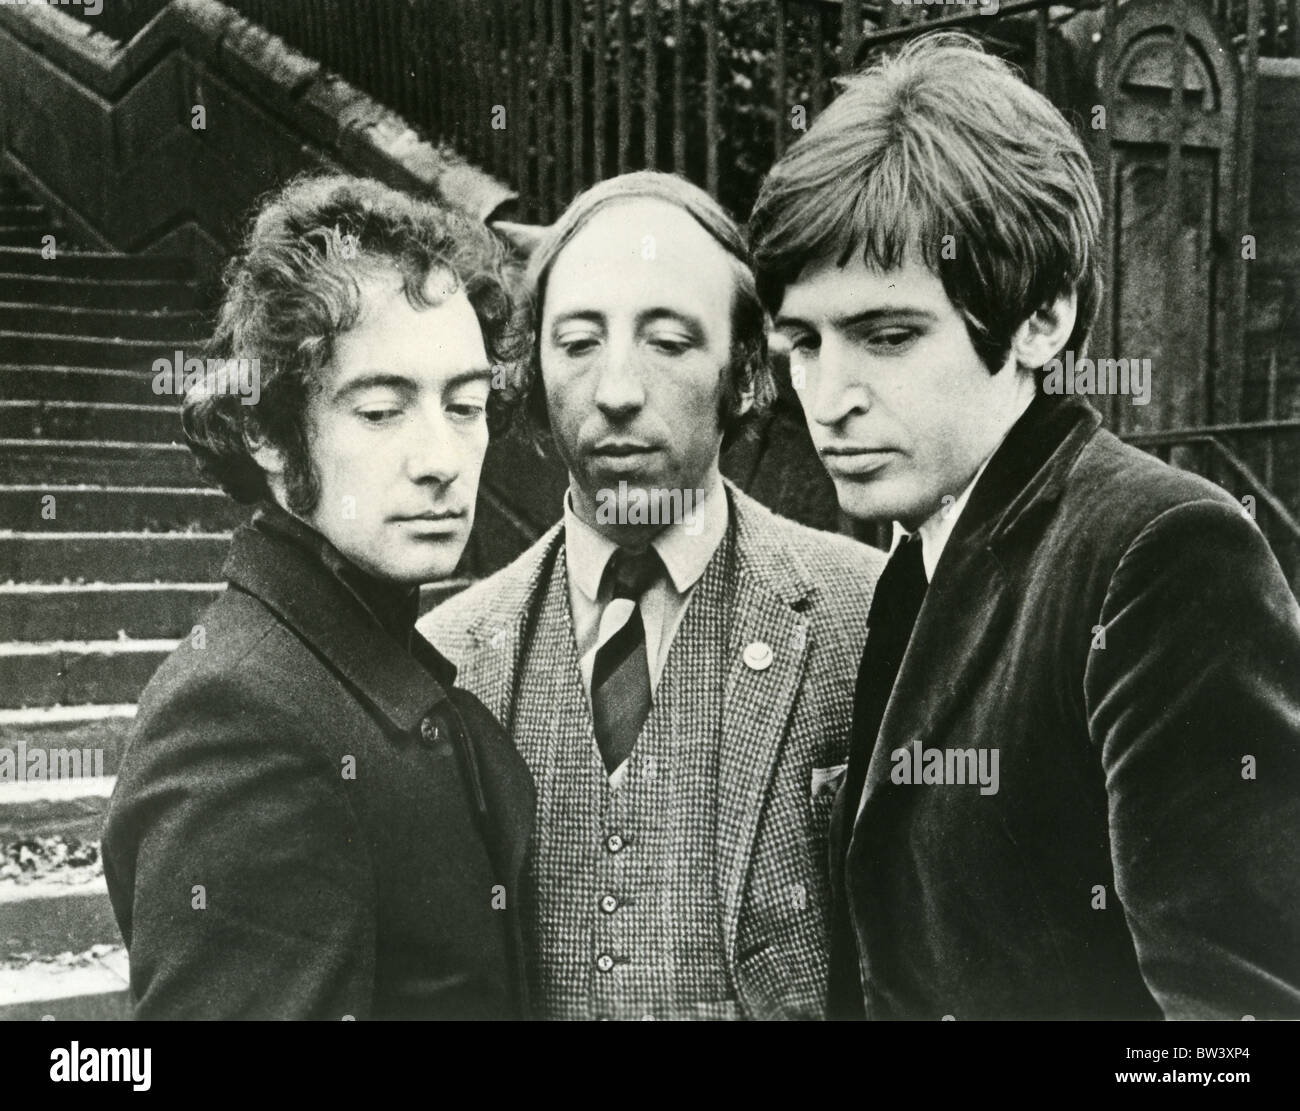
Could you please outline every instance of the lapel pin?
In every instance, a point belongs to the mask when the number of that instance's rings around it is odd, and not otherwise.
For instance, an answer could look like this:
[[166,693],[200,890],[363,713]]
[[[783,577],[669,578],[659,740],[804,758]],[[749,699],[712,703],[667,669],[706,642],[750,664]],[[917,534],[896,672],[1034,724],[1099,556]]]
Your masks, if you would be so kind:
[[746,666],[755,671],[762,671],[767,669],[773,661],[773,654],[769,645],[760,641],[754,641],[743,650],[743,659]]

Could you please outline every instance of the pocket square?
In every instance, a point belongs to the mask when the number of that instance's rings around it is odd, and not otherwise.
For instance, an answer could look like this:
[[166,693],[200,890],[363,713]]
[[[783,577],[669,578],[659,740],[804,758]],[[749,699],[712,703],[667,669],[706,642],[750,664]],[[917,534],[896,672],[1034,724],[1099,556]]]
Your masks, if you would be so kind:
[[833,797],[838,789],[847,771],[847,763],[823,768],[813,768],[811,774],[810,798],[815,799],[821,797]]

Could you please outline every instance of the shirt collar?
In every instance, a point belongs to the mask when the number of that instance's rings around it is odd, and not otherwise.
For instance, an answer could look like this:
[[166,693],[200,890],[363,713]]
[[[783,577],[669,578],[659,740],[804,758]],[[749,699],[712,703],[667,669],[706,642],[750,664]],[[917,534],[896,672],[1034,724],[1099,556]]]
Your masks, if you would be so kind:
[[[935,568],[961,513],[965,507],[975,486],[992,456],[981,465],[963,491],[952,503],[942,508],[921,524],[917,530],[920,536],[922,547],[921,553],[927,582],[932,580]],[[909,534],[898,521],[893,522],[894,533],[891,553]]]
[[[722,481],[715,479],[711,487],[694,506],[689,521],[679,521],[665,527],[651,542],[660,558],[677,594],[684,594],[691,589],[703,574],[728,528],[729,508]],[[585,598],[594,603],[598,598],[604,570],[617,545],[578,517],[572,507],[572,493],[567,491],[564,500],[564,521],[567,569],[571,580]]]

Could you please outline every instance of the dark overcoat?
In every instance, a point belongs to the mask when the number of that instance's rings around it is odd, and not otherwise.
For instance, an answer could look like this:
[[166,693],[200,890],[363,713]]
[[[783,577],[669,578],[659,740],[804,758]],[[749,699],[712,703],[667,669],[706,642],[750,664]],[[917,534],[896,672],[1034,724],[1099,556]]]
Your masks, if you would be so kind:
[[453,686],[454,669],[417,634],[404,646],[308,548],[278,533],[247,526],[237,531],[226,567],[229,587],[147,685],[112,800],[104,840],[104,865],[113,907],[130,952],[131,990],[138,1018],[507,1018],[525,1013],[516,912],[534,796],[526,768],[495,720],[474,696]]

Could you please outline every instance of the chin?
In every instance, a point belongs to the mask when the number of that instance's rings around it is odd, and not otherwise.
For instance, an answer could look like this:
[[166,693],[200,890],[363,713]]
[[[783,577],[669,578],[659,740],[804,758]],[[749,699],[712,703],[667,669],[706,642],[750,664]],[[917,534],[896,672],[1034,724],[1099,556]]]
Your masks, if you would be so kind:
[[839,505],[842,511],[851,518],[861,521],[903,521],[913,518],[916,512],[913,501],[886,483],[860,483],[838,480],[834,484]]
[[868,485],[839,480],[835,480],[834,485],[840,509],[848,516],[858,521],[892,520],[893,516],[889,499],[882,496],[882,491]]
[[370,566],[372,573],[385,580],[410,586],[434,582],[450,577],[456,570],[465,546],[463,540],[448,541],[435,545],[403,545],[404,550],[388,553]]

